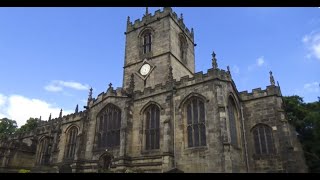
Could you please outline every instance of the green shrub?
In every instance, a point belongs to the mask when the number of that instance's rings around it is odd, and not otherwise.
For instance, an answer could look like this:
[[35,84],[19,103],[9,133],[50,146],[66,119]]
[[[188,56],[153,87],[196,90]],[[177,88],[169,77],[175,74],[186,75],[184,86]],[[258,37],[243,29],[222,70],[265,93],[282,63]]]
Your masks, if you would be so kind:
[[30,173],[30,170],[25,169],[21,169],[17,172],[20,173]]

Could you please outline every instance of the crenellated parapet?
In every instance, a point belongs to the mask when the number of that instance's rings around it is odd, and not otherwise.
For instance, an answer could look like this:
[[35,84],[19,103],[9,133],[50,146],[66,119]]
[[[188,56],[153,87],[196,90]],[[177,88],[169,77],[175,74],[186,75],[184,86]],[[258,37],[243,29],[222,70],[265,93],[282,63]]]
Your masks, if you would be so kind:
[[123,88],[119,87],[114,90],[112,86],[111,88],[112,83],[106,92],[102,92],[96,97],[98,98],[93,98],[89,103],[89,107],[91,107],[99,103],[109,97],[124,98],[128,98],[128,94]]
[[133,23],[131,22],[129,17],[128,16],[127,25],[127,29],[125,33],[126,34],[130,33],[130,32],[140,28],[143,27],[147,26],[149,24],[159,20],[168,16],[170,16],[173,20],[176,23],[180,26],[182,30],[190,39],[194,40],[194,34],[192,28],[191,31],[187,28],[183,21],[183,18],[181,17],[179,18],[175,12],[173,12],[172,8],[168,7],[164,7],[162,11],[157,9],[153,15],[150,13],[145,14],[141,20],[140,19],[136,19]]
[[[37,134],[41,134],[49,132],[50,130],[54,130],[60,123],[66,123],[74,121],[79,121],[77,120],[83,119],[83,117],[87,116],[87,111],[85,110],[83,111],[79,111],[79,112],[66,115],[65,115],[60,118],[60,117],[45,121],[43,120],[38,122],[38,125],[36,129]],[[25,136],[24,134],[23,136]]]
[[[227,71],[220,69],[215,69],[211,68],[213,69],[208,69],[207,73],[203,73],[202,71],[195,73],[193,77],[187,76],[185,76],[181,77],[179,81],[173,80],[173,85],[175,89],[181,89],[190,86],[203,83],[207,81],[218,79],[217,80],[232,82],[232,79],[230,75]],[[172,87],[171,83],[168,82],[164,84],[157,84],[152,88],[153,87],[148,87],[146,88],[142,91],[134,91],[134,99],[138,99],[158,94],[164,93],[170,91]]]
[[56,121],[59,122],[57,121],[61,121],[63,123],[71,122],[73,121],[77,121],[83,119],[83,117],[87,116],[87,111],[79,111],[81,112],[69,114],[62,117],[63,118],[59,120],[58,117]]
[[239,93],[241,100],[245,101],[248,100],[256,99],[269,96],[281,96],[280,86],[271,85],[269,86],[267,86],[266,89],[262,90],[261,88],[256,88],[251,91],[253,92],[248,93],[248,91],[243,91]]
[[33,131],[30,132],[22,133],[11,135],[8,140],[19,140],[20,139],[33,137],[33,136],[37,134]]

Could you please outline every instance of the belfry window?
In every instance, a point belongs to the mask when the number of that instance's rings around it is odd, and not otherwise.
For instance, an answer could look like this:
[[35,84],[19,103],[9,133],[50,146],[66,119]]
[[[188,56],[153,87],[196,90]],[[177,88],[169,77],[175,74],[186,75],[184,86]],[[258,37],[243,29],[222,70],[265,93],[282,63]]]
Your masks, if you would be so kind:
[[261,124],[255,126],[252,131],[254,140],[255,153],[258,155],[263,155],[274,154],[274,143],[272,135],[272,128],[269,127],[269,126]]
[[98,131],[97,135],[98,141],[98,148],[113,147],[119,146],[120,144],[120,137],[121,117],[121,110],[117,107],[115,105],[109,104],[100,114],[97,118],[98,124]]
[[67,140],[66,151],[65,155],[66,159],[73,159],[75,154],[76,148],[77,137],[78,131],[76,127],[73,127],[68,131],[67,136]]
[[189,99],[187,103],[186,104],[187,126],[188,147],[205,146],[206,144],[206,134],[205,115],[205,111],[204,102],[198,98],[192,97],[194,98]]
[[152,38],[151,34],[150,32],[146,32],[143,36],[143,54],[147,54],[147,53],[151,52]]
[[160,111],[159,107],[153,104],[146,109],[144,113],[145,115],[146,127],[145,131],[145,135],[146,141],[145,139],[146,146],[146,150],[157,149],[159,149],[160,137]]
[[182,35],[179,36],[180,46],[180,55],[181,61],[185,64],[187,64],[187,42],[186,38]]

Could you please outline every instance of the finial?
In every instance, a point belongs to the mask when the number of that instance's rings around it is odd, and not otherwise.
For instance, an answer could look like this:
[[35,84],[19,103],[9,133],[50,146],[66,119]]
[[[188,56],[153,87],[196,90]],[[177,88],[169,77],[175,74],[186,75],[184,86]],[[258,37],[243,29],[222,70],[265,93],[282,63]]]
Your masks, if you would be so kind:
[[61,109],[59,114],[59,118],[62,118],[62,109]]
[[273,75],[272,76],[272,71],[269,72],[270,76],[270,83],[271,85],[275,85],[275,81]]
[[51,113],[50,113],[48,121],[49,120],[50,122],[51,118]]
[[146,7],[146,11],[145,15],[146,17],[149,13],[148,12],[148,7]]
[[130,16],[127,16],[127,24],[131,23],[130,22]]
[[112,88],[112,83],[109,83],[109,88]]
[[216,56],[215,52],[213,50],[212,55],[212,57],[215,58]]
[[180,18],[183,22],[183,14],[181,12],[180,17]]
[[194,29],[192,27],[191,29],[191,33],[193,36],[194,32]]
[[75,113],[78,113],[78,104],[77,104],[75,109]]
[[215,52],[213,50],[212,55],[212,65],[213,69],[218,69],[218,66]]
[[128,92],[129,90],[129,94],[132,94],[134,90],[135,84],[134,79],[134,75],[132,72],[130,79],[129,88]]
[[230,75],[230,68],[231,67],[227,66],[227,70]]
[[278,80],[277,82],[277,86],[280,87]]
[[40,122],[42,118],[42,117],[40,115],[39,120]]

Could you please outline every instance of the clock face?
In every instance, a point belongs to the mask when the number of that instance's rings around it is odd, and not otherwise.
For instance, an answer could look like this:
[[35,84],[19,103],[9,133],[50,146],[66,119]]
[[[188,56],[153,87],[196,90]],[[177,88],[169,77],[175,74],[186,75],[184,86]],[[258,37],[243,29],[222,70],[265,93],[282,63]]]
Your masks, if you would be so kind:
[[145,64],[141,67],[140,72],[140,74],[144,76],[148,74],[150,70],[150,65],[149,64]]

